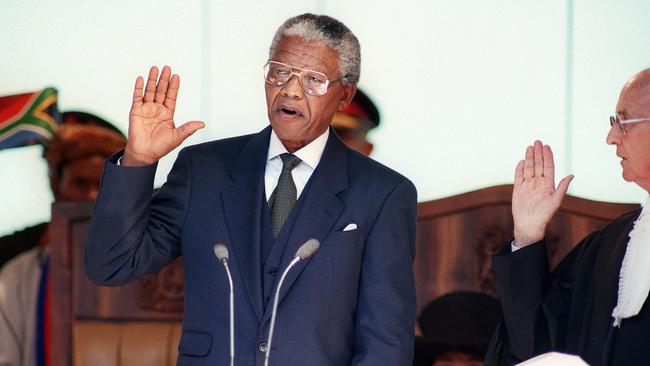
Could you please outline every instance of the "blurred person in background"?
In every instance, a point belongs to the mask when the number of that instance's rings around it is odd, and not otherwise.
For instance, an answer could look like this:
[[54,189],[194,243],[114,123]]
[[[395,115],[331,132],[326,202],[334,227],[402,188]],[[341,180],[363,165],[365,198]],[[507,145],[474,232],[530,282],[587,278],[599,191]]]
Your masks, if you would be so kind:
[[[26,228],[9,235],[0,238],[0,268],[8,261],[20,253],[33,248],[37,246],[39,242],[48,240],[48,222],[44,222]],[[100,117],[90,113],[79,111],[70,111],[61,113],[61,125],[87,125],[101,127],[109,130],[123,136],[121,132],[113,125]],[[48,161],[50,180],[50,184],[55,200],[57,195],[56,191],[59,190],[59,179],[53,178],[51,165]],[[45,155],[47,150],[44,150],[44,155],[43,157],[47,159]],[[86,195],[90,192],[84,191]]]
[[418,320],[418,324],[422,334],[415,339],[415,355],[413,366],[483,366],[483,361],[492,335],[501,317],[501,308],[498,300],[491,296],[476,292],[453,292],[442,296],[434,300],[424,307]]
[[376,106],[372,101],[361,89],[357,88],[357,91],[351,103],[340,111],[334,114],[331,126],[344,143],[349,147],[367,156],[371,155],[374,145],[366,139],[369,131],[377,127],[380,121],[380,115]]
[[[49,298],[48,283],[49,261],[48,251],[49,237],[49,223],[44,223],[3,239],[4,243],[15,243],[14,247],[27,249],[4,265],[0,273],[0,365],[49,365]],[[107,123],[99,118],[83,113],[73,113],[64,115],[64,124],[56,130],[54,138],[45,148],[44,156],[48,165],[50,184],[55,202],[90,201],[96,198],[105,159],[125,146],[127,140],[117,129],[104,127]]]

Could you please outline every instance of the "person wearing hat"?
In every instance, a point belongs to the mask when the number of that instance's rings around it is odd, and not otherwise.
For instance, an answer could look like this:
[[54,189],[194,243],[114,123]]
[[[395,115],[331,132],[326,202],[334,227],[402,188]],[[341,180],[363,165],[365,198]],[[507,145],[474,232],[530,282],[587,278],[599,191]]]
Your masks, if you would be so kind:
[[[0,238],[0,247],[5,244],[10,250],[27,248],[7,262],[0,270],[0,365],[22,365],[27,366],[48,364],[51,337],[50,320],[53,315],[49,310],[49,269],[50,223],[42,223],[13,235]],[[83,112],[63,113],[63,124],[55,131],[54,138],[45,146],[44,155],[47,162],[51,187],[55,202],[93,201],[97,195],[105,159],[126,146],[126,138],[120,131],[100,118]]]
[[483,366],[483,361],[492,335],[501,317],[501,306],[497,299],[482,293],[474,292],[452,292],[434,300],[424,307],[418,320],[418,324],[422,332],[422,336],[416,337],[415,348],[415,355],[413,366]]
[[350,104],[339,112],[335,113],[332,122],[332,126],[336,133],[347,146],[367,156],[370,155],[373,149],[373,144],[367,140],[367,135],[370,130],[375,128],[379,125],[380,117],[378,109],[369,97],[362,90],[358,89]]
[[[47,241],[49,237],[47,233],[49,222],[42,222],[5,236],[0,237],[0,268],[16,256],[22,253],[38,246],[39,242],[43,242]],[[96,115],[81,111],[72,110],[61,113],[61,126],[78,125],[83,125],[99,127],[109,130],[120,136],[120,139],[125,142],[126,139],[120,130],[104,119]],[[46,154],[49,149],[45,148],[43,157],[50,168],[49,175],[50,180],[49,182],[55,199],[57,199],[58,191],[62,191],[66,195],[69,187],[74,189],[74,185],[67,185],[75,180],[69,180],[65,182],[61,181],[63,170],[69,176],[77,176],[76,172],[87,174],[95,173],[95,169],[78,169],[73,172],[69,169],[63,169],[64,164],[58,164],[56,170],[52,170],[52,163],[50,158]],[[89,186],[84,188],[80,194],[84,196],[90,193],[91,190],[97,191],[97,187]],[[87,151],[86,145],[82,146],[78,146],[73,150],[78,151]],[[107,144],[113,144],[115,140],[114,138],[109,138]],[[103,148],[100,145],[92,148],[95,150]],[[101,169],[104,169],[102,164],[97,175],[101,175]],[[78,179],[77,183],[85,181],[82,179]],[[66,163],[77,159],[69,159]],[[83,143],[95,143],[94,139],[93,141]]]

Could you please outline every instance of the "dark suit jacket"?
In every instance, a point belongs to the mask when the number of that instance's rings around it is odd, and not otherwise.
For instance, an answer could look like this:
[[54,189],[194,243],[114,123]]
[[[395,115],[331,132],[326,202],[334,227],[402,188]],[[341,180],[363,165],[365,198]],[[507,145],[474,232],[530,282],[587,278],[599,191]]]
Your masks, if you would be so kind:
[[[162,189],[151,199],[155,167],[124,167],[115,165],[117,156],[107,162],[90,229],[86,252],[86,270],[92,281],[104,285],[121,285],[156,270],[183,254],[184,263],[185,295],[183,330],[179,347],[179,365],[226,365],[229,358],[228,284],[226,274],[213,255],[213,243],[224,242],[230,249],[230,265],[235,285],[236,321],[236,365],[261,365],[264,358],[258,347],[267,339],[272,305],[263,306],[260,257],[261,211],[264,203],[264,174],[271,128],[267,128],[260,133],[191,146],[181,151]],[[416,216],[416,190],[409,180],[376,162],[349,149],[331,132],[321,160],[299,200],[302,208],[288,237],[280,268],[286,268],[299,246],[312,237],[318,239],[322,246],[311,259],[294,267],[282,286],[271,355],[272,365],[411,365],[415,316],[415,293],[412,269]],[[350,223],[357,224],[358,230],[341,231]]]
[[638,315],[624,320],[619,328],[613,326],[612,312],[617,303],[619,273],[633,224],[640,214],[640,209],[618,218],[600,230],[589,235],[564,258],[553,272],[549,273],[546,247],[543,242],[535,243],[510,254],[510,243],[492,257],[499,296],[503,307],[504,319],[497,329],[486,359],[486,365],[511,365],[551,350],[580,355],[589,365],[650,365],[650,352],[646,349],[650,335],[650,307],[647,300]]

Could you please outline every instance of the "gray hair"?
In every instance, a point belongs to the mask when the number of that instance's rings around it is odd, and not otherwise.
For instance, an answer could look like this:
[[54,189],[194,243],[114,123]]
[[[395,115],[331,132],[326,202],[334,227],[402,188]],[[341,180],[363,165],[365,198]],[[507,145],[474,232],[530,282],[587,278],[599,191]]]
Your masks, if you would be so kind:
[[345,84],[355,84],[359,81],[360,75],[360,65],[361,59],[359,42],[355,35],[341,22],[331,17],[322,15],[316,15],[307,13],[289,19],[284,22],[275,33],[269,52],[269,58],[271,58],[277,49],[279,43],[284,37],[297,36],[307,40],[313,40],[318,41],[324,44],[338,52],[338,66],[343,76],[341,81]]

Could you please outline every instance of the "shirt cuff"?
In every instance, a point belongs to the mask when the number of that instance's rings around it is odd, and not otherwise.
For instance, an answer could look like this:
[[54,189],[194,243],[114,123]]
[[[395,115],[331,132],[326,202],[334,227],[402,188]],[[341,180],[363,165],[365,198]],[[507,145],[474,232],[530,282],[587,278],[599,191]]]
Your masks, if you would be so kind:
[[[522,248],[516,245],[514,240],[512,240],[510,244],[511,244],[511,252],[514,252]],[[118,160],[118,164],[119,166],[119,162]]]

